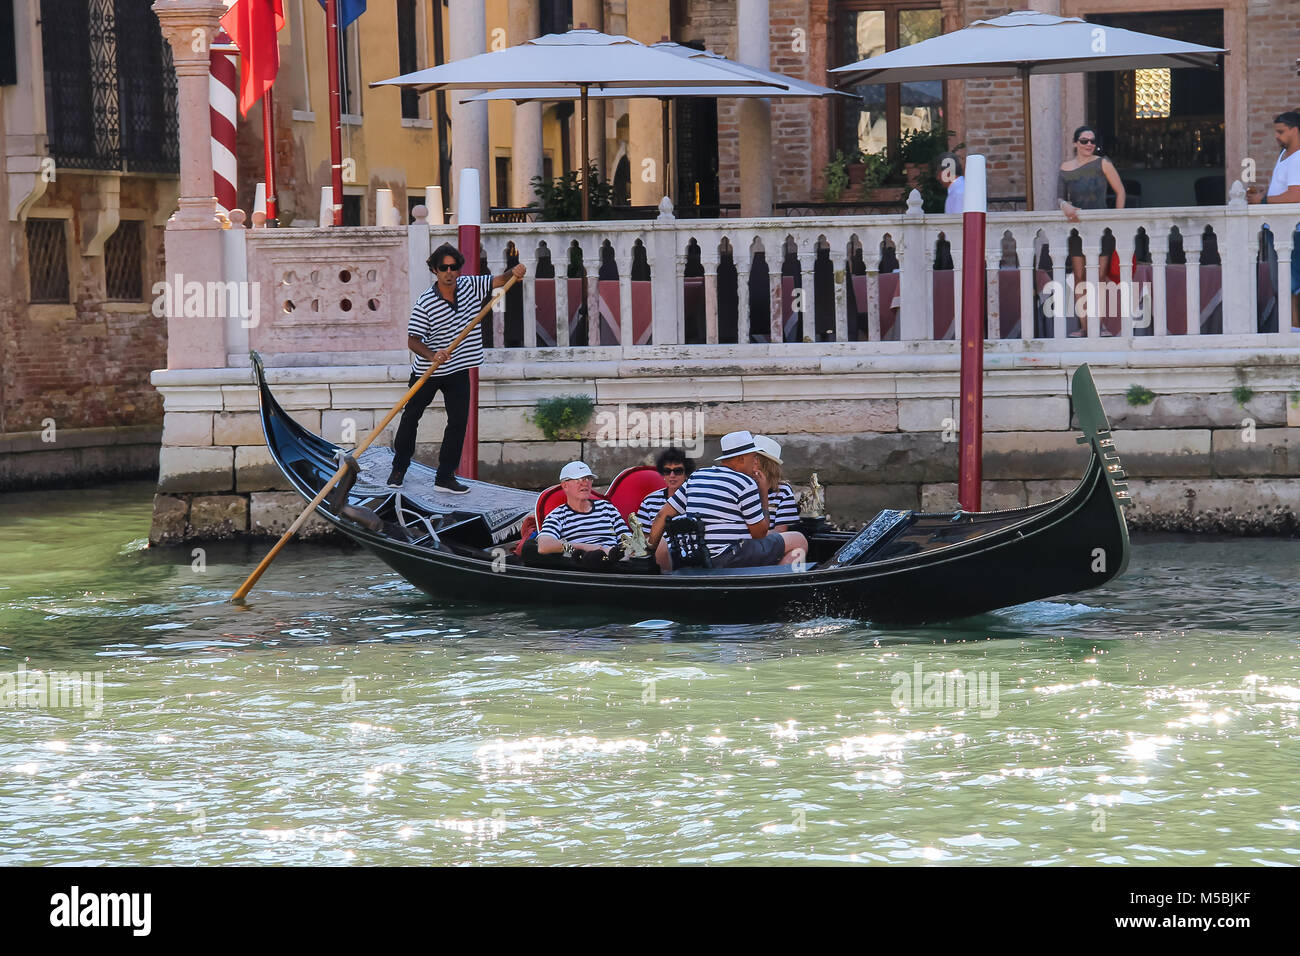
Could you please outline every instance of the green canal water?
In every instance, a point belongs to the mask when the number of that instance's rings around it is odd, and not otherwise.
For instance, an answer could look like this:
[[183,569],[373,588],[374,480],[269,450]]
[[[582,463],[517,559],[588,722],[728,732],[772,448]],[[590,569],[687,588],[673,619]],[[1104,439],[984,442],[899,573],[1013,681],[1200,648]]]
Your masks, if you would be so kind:
[[757,627],[604,620],[569,610],[436,606],[363,551],[300,544],[285,550],[244,609],[225,600],[265,551],[267,543],[147,550],[151,488],[128,486],[0,496],[0,864],[419,864],[520,863],[1285,864],[1300,864],[1300,541],[1149,538],[1137,542],[1128,574],[1105,589],[919,631],[884,631],[858,621],[824,619]]

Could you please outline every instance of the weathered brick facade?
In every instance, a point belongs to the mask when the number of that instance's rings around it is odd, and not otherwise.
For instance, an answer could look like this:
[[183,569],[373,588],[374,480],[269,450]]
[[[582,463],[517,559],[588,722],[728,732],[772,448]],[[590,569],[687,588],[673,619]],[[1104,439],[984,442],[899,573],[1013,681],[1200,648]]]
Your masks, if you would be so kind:
[[166,319],[151,313],[151,286],[163,276],[162,228],[152,224],[156,204],[154,179],[123,177],[120,204],[128,216],[148,213],[144,231],[145,274],[140,302],[106,302],[104,255],[82,255],[86,220],[83,216],[84,197],[93,191],[93,177],[68,173],[49,183],[37,214],[55,209],[72,212],[67,252],[69,258],[71,302],[65,305],[28,304],[28,254],[24,223],[6,222],[0,230],[12,264],[0,311],[0,349],[3,353],[3,402],[0,411],[0,433],[40,430],[45,419],[52,418],[59,429],[132,425],[162,425],[162,402],[149,382],[149,372],[166,364]]

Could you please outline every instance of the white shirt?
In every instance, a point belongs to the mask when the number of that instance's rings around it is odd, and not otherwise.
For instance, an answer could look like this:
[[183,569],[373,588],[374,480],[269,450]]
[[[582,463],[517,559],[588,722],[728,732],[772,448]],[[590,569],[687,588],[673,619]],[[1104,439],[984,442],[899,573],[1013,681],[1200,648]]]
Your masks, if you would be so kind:
[[1281,153],[1274,168],[1266,196],[1275,196],[1286,192],[1290,186],[1300,185],[1300,148],[1283,159]]
[[946,197],[944,210],[945,214],[962,214],[964,210],[964,175],[957,177],[950,186]]

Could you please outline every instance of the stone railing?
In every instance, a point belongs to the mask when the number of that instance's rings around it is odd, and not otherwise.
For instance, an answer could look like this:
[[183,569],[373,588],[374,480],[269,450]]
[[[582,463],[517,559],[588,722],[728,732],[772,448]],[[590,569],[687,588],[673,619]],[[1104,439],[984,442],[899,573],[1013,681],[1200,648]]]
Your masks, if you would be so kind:
[[[914,193],[907,214],[887,216],[676,221],[667,203],[655,221],[490,224],[482,229],[483,268],[494,273],[521,261],[529,272],[485,324],[485,343],[507,364],[512,350],[584,349],[584,359],[667,358],[660,346],[701,346],[696,355],[802,354],[800,343],[817,343],[819,355],[852,355],[952,349],[961,308],[962,260],[960,216],[922,215]],[[1041,353],[1047,343],[1056,352],[1192,345],[1211,348],[1290,346],[1294,321],[1288,278],[1300,206],[1246,206],[1237,187],[1227,207],[1187,207],[1085,212],[1076,224],[1053,212],[989,213],[985,257],[988,328],[994,351]],[[260,314],[254,322],[227,316],[226,339],[229,364],[245,365],[248,346],[282,358],[281,364],[311,364],[311,353],[352,353],[352,363],[403,361],[409,304],[431,281],[424,260],[437,244],[456,241],[455,228],[420,221],[406,227],[315,230],[227,230],[225,253],[227,277],[260,288]],[[1067,263],[1071,253],[1086,252],[1082,286]],[[1078,311],[1100,320],[1080,322]]]

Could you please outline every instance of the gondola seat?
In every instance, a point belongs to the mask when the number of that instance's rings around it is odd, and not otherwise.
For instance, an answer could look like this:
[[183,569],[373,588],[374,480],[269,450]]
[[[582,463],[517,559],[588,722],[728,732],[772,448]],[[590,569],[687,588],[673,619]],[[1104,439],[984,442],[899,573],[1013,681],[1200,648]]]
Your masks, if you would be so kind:
[[[628,468],[618,474],[611,482],[604,496],[613,503],[625,520],[638,511],[646,496],[653,492],[665,488],[666,484],[661,474],[653,466],[643,465]],[[644,528],[648,535],[650,529]]]

